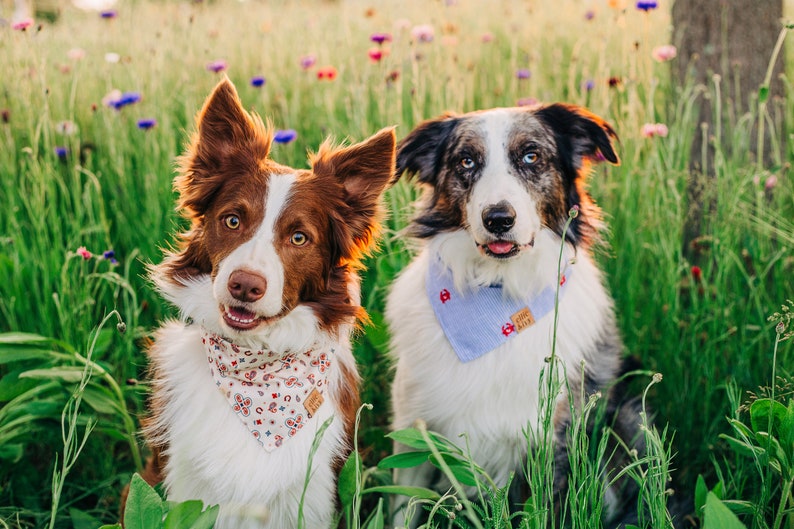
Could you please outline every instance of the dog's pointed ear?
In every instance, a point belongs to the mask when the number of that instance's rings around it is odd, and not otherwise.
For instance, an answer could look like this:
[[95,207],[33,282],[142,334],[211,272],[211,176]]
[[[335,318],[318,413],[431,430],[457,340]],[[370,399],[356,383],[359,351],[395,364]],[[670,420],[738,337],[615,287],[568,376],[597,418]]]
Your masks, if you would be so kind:
[[419,182],[435,184],[440,170],[449,137],[457,124],[457,117],[451,113],[447,113],[439,117],[422,122],[401,141],[397,148],[396,173],[398,178],[405,172],[416,174]]
[[333,148],[329,142],[324,143],[311,160],[313,172],[321,177],[332,175],[342,186],[344,191],[343,201],[348,205],[349,216],[343,220],[351,227],[353,237],[362,249],[369,247],[383,213],[380,198],[394,178],[396,147],[396,138],[394,127],[381,130],[363,142],[344,148]]
[[616,165],[620,163],[619,158],[615,151],[613,143],[618,140],[617,135],[611,125],[601,118],[583,108],[576,106],[557,103],[547,106],[535,111],[536,115],[546,123],[554,132],[561,156],[566,157],[572,161],[574,170],[579,171],[587,162],[594,162],[607,161]]
[[179,160],[180,175],[175,179],[175,185],[181,196],[180,206],[186,209],[189,214],[196,216],[202,214],[209,203],[214,192],[226,178],[245,174],[256,169],[268,155],[273,136],[259,117],[248,113],[243,107],[233,83],[225,75],[207,99],[196,117],[196,130],[185,153]]

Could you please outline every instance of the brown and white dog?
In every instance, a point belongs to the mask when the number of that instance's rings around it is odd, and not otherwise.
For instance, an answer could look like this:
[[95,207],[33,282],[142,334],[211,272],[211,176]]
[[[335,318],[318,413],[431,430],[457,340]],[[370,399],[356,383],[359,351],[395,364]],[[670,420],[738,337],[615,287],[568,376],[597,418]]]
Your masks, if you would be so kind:
[[[393,283],[385,311],[391,334],[391,352],[397,364],[392,393],[394,429],[410,428],[418,418],[426,422],[428,428],[454,440],[464,433],[473,457],[501,487],[512,473],[523,477],[527,452],[526,429],[539,427],[540,374],[552,352],[555,296],[560,283],[556,351],[572,393],[604,391],[617,379],[621,365],[622,344],[616,325],[612,300],[603,283],[603,277],[588,251],[597,236],[601,213],[585,190],[585,179],[594,161],[619,162],[612,143],[616,136],[610,124],[579,107],[557,104],[535,108],[499,108],[460,115],[448,114],[421,123],[398,145],[397,174],[413,173],[425,192],[407,232],[422,242],[418,255]],[[565,448],[567,427],[571,419],[567,394],[559,394],[554,419],[558,468],[555,477],[560,494],[567,481]],[[438,486],[435,468],[427,465],[398,471],[396,481],[402,485]],[[635,410],[624,409],[613,427],[631,443],[639,425]],[[622,491],[609,490],[607,496],[613,518],[622,517],[628,505]],[[578,212],[564,236],[563,231],[572,209]]]
[[[197,117],[197,131],[181,160],[175,186],[180,194],[179,206],[192,225],[177,247],[150,273],[157,287],[180,311],[181,321],[170,321],[157,331],[150,355],[153,380],[146,434],[155,455],[147,479],[154,482],[161,471],[169,500],[198,499],[221,506],[217,528],[295,528],[301,500],[306,527],[329,527],[334,519],[336,472],[350,451],[354,417],[359,404],[357,371],[351,351],[350,334],[362,314],[357,269],[379,230],[381,195],[394,175],[395,131],[386,128],[362,143],[339,149],[326,142],[311,159],[311,171],[279,165],[268,157],[273,134],[260,118],[245,111],[230,80],[221,80]],[[332,418],[323,434],[309,470],[310,451],[317,431]],[[312,475],[304,495],[307,471]]]

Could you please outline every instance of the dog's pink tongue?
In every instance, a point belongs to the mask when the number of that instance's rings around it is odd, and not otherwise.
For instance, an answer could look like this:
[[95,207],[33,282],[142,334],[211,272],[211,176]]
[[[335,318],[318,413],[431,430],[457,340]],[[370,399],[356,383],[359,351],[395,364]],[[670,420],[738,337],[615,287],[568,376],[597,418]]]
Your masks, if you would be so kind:
[[504,254],[508,253],[513,249],[514,245],[510,242],[492,242],[487,245],[489,250],[494,254]]

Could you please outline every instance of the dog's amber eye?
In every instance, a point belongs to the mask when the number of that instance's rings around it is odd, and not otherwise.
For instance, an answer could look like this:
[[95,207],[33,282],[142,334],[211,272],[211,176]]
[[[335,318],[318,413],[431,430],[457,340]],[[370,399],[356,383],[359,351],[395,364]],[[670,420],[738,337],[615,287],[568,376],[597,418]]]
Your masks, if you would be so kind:
[[290,238],[291,243],[296,246],[302,246],[308,242],[308,238],[303,232],[299,232],[299,231],[292,234]]
[[530,152],[525,153],[522,159],[522,163],[529,165],[533,164],[538,160],[538,156],[537,152],[532,151],[528,151]]
[[240,218],[235,215],[227,215],[223,220],[226,227],[232,230],[236,230],[240,227],[241,223]]
[[476,167],[476,163],[472,158],[468,157],[465,157],[460,160],[459,164],[462,169],[467,170],[471,170],[475,168]]

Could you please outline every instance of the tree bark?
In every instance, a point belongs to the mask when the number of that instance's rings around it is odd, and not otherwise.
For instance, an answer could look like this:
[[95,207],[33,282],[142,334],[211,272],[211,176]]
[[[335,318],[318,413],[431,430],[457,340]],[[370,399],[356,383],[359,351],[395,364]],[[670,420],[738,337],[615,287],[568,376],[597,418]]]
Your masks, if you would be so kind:
[[[767,127],[762,153],[757,153],[757,118],[750,139],[740,145],[732,145],[726,125],[736,122],[737,117],[752,111],[757,114],[759,89],[763,84],[778,36],[782,28],[783,0],[675,0],[672,10],[673,30],[673,42],[678,48],[678,68],[676,72],[680,87],[691,81],[706,87],[704,94],[712,94],[711,98],[701,96],[698,123],[691,150],[690,167],[690,180],[688,186],[689,210],[684,229],[683,252],[693,263],[700,260],[698,240],[704,233],[704,220],[713,207],[715,180],[715,152],[719,147],[728,159],[733,149],[749,147],[754,156],[762,156],[766,168],[782,153],[774,153]],[[783,83],[778,79],[784,65],[782,50],[775,64],[769,87],[769,102],[777,101],[783,93]],[[715,110],[716,96],[715,83],[719,84],[721,108]],[[718,130],[717,122],[722,124],[722,130]]]

